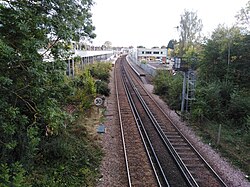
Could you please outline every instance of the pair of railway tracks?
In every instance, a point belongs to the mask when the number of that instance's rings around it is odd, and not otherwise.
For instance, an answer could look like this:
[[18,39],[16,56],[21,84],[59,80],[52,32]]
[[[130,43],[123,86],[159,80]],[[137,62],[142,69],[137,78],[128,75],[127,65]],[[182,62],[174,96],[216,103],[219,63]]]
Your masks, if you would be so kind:
[[183,135],[167,116],[154,100],[149,93],[145,90],[137,76],[132,72],[126,61],[125,57],[121,57],[117,61],[115,68],[115,72],[117,99],[118,110],[121,129],[125,163],[128,182],[128,186],[182,186],[227,186]]

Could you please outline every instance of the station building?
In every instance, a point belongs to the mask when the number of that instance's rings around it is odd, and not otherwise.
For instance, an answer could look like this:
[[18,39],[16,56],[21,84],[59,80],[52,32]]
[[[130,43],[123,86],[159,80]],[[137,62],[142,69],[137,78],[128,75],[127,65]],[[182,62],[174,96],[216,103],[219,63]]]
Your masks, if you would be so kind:
[[158,66],[168,70],[172,70],[174,62],[174,59],[170,57],[170,53],[171,51],[170,49],[162,48],[150,48],[152,49],[146,48],[137,48],[136,54],[137,58],[137,61],[144,64],[152,65],[152,67]]
[[150,61],[162,61],[160,62],[164,63],[166,62],[167,50],[168,49],[157,48],[147,49],[149,48],[137,48],[137,58],[139,62],[145,61],[149,62]]

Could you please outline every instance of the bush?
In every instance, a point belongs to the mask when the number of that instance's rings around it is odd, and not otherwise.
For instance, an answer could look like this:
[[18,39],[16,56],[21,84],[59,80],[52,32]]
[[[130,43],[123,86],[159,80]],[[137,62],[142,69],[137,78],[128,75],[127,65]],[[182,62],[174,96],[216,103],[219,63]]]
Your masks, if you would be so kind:
[[228,118],[232,120],[234,124],[241,128],[246,130],[249,128],[248,123],[249,123],[250,109],[250,97],[244,93],[238,92],[234,94],[232,94],[232,98],[230,104],[229,103],[227,114]]
[[98,62],[100,63],[96,63],[92,65],[91,64],[90,71],[92,76],[96,79],[101,80],[107,82],[109,82],[109,78],[110,76],[109,71],[111,70],[112,66],[112,64],[110,63],[104,63]]
[[48,137],[47,140],[43,139],[43,146],[35,166],[35,168],[32,172],[29,177],[30,178],[29,183],[35,186],[59,186],[70,186],[74,187],[83,186],[94,186],[99,171],[98,169],[100,162],[102,153],[100,148],[94,142],[90,142],[86,133],[86,129],[79,125],[75,124],[68,127],[67,131],[59,134],[55,136]]
[[182,90],[182,76],[179,74],[174,75],[176,76],[171,75],[170,72],[161,70],[159,71],[157,71],[157,73],[153,80],[154,84],[154,92],[162,97],[172,109],[179,110],[180,108],[181,100],[180,98]]
[[32,186],[27,183],[27,178],[25,177],[26,173],[25,169],[23,167],[19,162],[12,163],[14,164],[9,165],[5,163],[0,165],[0,186],[3,187],[7,187],[11,186],[18,187],[23,187],[23,186],[27,187]]
[[76,78],[72,80],[72,86],[74,90],[74,93],[70,96],[71,102],[78,104],[80,110],[90,108],[96,95],[96,91],[95,80],[91,75],[89,67],[86,67],[83,72],[79,72],[78,76],[74,77]]
[[110,92],[110,90],[107,83],[102,81],[98,81],[96,82],[96,86],[97,94],[98,94],[106,96],[109,96]]

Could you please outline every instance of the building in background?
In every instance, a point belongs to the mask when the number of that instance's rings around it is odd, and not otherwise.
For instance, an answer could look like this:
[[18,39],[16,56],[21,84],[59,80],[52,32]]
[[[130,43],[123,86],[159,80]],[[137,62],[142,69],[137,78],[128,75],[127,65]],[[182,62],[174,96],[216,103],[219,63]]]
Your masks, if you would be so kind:
[[168,69],[168,70],[172,70],[173,65],[174,63],[174,59],[169,57],[171,56],[170,55],[166,53],[168,53],[170,52],[169,49],[163,48],[150,48],[152,49],[144,48],[137,48],[137,61],[143,63],[150,63],[148,64],[159,63],[164,64],[164,67]]
[[167,51],[166,49],[158,48],[154,48],[150,49],[146,48],[137,48],[137,58],[139,62],[144,62],[142,61],[151,62],[159,62],[159,61],[163,63],[166,63],[166,55],[167,57],[166,53]]

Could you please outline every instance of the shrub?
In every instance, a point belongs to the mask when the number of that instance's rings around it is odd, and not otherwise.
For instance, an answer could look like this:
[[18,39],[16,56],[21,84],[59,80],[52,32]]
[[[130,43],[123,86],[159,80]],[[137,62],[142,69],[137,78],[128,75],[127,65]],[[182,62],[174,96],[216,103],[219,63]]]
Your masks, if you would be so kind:
[[96,82],[96,86],[97,94],[98,94],[106,96],[109,96],[110,92],[110,90],[107,83],[103,81],[98,81]]
[[27,183],[27,179],[25,176],[26,172],[22,165],[18,162],[16,162],[9,165],[5,163],[0,165],[0,186],[3,187],[7,187],[11,186],[20,187],[26,186],[27,187],[32,186]]
[[36,163],[35,168],[29,176],[30,180],[29,181],[32,185],[37,186],[59,186],[70,186],[74,187],[83,186],[94,186],[96,178],[98,174],[98,168],[101,158],[102,153],[100,148],[94,142],[90,142],[87,134],[86,136],[86,129],[79,125],[75,124],[69,126],[66,131],[55,136],[48,137],[46,140],[44,138],[43,143],[42,150],[38,159]]
[[181,101],[180,98],[182,87],[182,78],[180,74],[176,74],[175,76],[171,75],[168,71],[159,70],[161,71],[157,71],[157,73],[153,80],[154,84],[154,92],[162,97],[172,109],[176,109],[176,110],[180,109],[180,105]]
[[107,82],[109,82],[109,78],[110,76],[109,71],[111,70],[112,66],[112,64],[110,63],[104,63],[98,62],[100,63],[96,63],[92,65],[91,64],[90,71],[92,76],[96,79],[101,80]]

